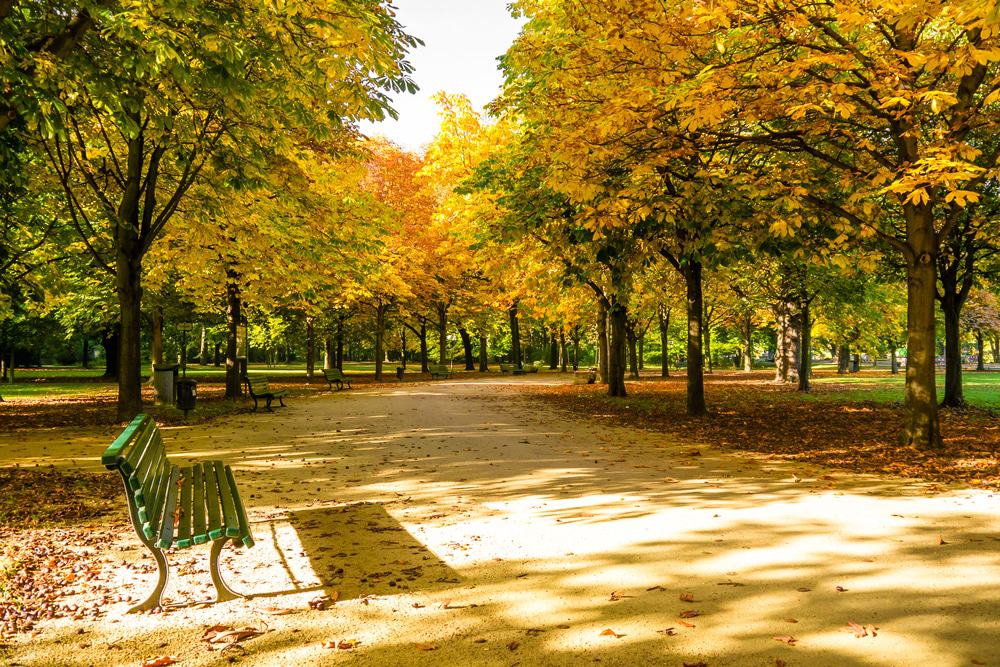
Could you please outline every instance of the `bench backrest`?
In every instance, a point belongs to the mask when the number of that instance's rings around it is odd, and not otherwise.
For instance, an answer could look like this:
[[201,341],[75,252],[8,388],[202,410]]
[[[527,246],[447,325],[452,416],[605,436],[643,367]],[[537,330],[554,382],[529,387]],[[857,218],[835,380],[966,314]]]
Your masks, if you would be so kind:
[[448,372],[448,365],[443,365],[437,364],[439,365],[429,365],[429,372]]
[[245,380],[249,387],[252,394],[257,395],[265,394],[269,392],[269,387],[267,378],[262,376],[245,376]]
[[328,380],[344,380],[344,375],[340,369],[333,368],[335,369],[323,369],[323,373]]
[[153,419],[146,414],[139,414],[112,443],[102,455],[102,464],[109,470],[118,470],[124,479],[131,513],[136,530],[141,532],[147,539],[152,539],[159,524],[159,518],[170,483],[171,468],[167,459],[161,435]]

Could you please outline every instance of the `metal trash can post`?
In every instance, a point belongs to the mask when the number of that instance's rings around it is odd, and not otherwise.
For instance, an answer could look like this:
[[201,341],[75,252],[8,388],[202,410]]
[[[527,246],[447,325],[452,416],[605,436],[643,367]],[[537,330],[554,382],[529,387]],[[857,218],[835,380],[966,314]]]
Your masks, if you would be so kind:
[[196,391],[197,381],[185,378],[177,381],[177,407],[184,411],[185,417],[189,411],[195,409],[196,401]]

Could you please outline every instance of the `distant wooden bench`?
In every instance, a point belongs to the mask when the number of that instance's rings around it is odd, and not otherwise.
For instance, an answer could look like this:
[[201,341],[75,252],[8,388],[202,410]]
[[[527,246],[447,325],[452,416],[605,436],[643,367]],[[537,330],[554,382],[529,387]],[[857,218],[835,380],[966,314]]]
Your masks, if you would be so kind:
[[531,364],[523,365],[523,373],[538,373],[542,365],[542,361],[537,361]]
[[323,373],[332,391],[334,385],[336,385],[338,390],[343,389],[345,383],[350,390],[352,388],[350,379],[339,369],[334,368],[332,369],[323,369]]
[[597,373],[595,368],[591,368],[589,369],[583,369],[574,371],[574,377],[575,383],[582,384],[580,383],[593,384],[596,382],[596,377]]
[[280,407],[284,407],[283,398],[288,394],[287,390],[272,391],[269,387],[268,379],[263,376],[254,376],[244,375],[244,381],[248,388],[249,393],[254,402],[254,407],[253,409],[256,413],[258,406],[258,402],[261,398],[266,401],[266,410],[271,411],[271,404],[274,399],[278,399]]
[[130,518],[138,538],[152,553],[158,568],[159,579],[153,593],[143,602],[131,608],[129,613],[161,607],[161,596],[168,579],[169,569],[164,550],[188,548],[211,541],[210,572],[219,602],[242,597],[227,587],[220,574],[218,564],[222,548],[230,541],[239,546],[253,547],[254,543],[245,509],[237,488],[231,468],[220,461],[206,461],[182,468],[168,461],[160,432],[151,417],[140,413],[102,454],[102,463],[108,470],[118,470],[124,482]]
[[502,374],[508,374],[515,370],[517,365],[504,363],[500,363],[500,369]]
[[437,364],[439,365],[429,365],[428,369],[431,375],[432,379],[437,379],[442,378],[446,379],[450,377],[451,372],[447,365]]

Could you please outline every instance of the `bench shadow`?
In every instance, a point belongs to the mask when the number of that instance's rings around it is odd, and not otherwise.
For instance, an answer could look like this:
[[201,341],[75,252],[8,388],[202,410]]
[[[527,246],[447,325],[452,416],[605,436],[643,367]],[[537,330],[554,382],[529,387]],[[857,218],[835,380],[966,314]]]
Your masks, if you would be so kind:
[[[380,503],[360,502],[344,505],[330,506],[290,511],[287,521],[296,536],[297,542],[284,539],[276,533],[274,523],[268,522],[271,534],[267,536],[275,551],[291,587],[284,590],[256,592],[252,598],[276,597],[306,592],[326,593],[341,600],[444,590],[460,583],[459,575],[397,522]],[[254,530],[263,538],[264,526],[259,524]]]

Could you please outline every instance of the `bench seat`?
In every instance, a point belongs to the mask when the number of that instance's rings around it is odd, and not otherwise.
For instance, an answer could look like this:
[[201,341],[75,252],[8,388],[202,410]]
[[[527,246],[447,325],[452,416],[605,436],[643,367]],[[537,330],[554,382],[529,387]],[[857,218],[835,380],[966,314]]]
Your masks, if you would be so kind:
[[254,406],[253,411],[256,412],[258,408],[258,401],[262,399],[266,401],[266,408],[269,412],[272,411],[271,406],[272,400],[278,399],[280,407],[284,407],[283,398],[288,395],[288,390],[279,390],[275,391],[270,389],[268,379],[264,376],[254,376],[244,375],[243,379],[254,402]]
[[431,375],[432,379],[438,379],[442,378],[446,379],[451,376],[451,371],[447,365],[438,364],[436,365],[429,365],[428,369]]
[[351,379],[343,373],[340,369],[333,368],[331,369],[323,369],[324,376],[332,391],[334,385],[336,385],[338,391],[343,389],[343,388],[346,383],[348,389],[351,389]]

